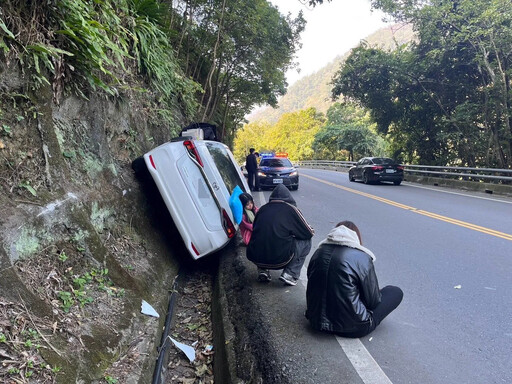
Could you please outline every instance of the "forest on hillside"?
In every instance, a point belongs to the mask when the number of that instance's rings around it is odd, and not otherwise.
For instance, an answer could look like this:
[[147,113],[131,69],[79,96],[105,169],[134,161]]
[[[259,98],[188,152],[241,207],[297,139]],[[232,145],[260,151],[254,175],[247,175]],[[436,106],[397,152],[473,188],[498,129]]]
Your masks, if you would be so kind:
[[[392,51],[364,42],[350,52],[332,79],[331,99],[355,105],[368,113],[374,126],[373,131],[385,140],[387,155],[406,163],[510,168],[512,164],[512,101],[511,97],[512,53],[512,3],[507,0],[462,0],[458,1],[434,0],[428,1],[374,0],[371,5],[385,12],[394,22],[411,24],[415,35],[414,40],[396,46]],[[327,131],[335,140],[340,150],[348,144],[342,139],[348,124],[332,125],[327,121],[315,139],[324,138]],[[363,146],[356,155],[372,155],[374,151]],[[322,0],[311,0],[311,4],[321,6]]]
[[[5,76],[7,68],[16,68],[24,74],[27,91],[36,91],[42,87],[52,87],[53,102],[57,104],[66,95],[75,94],[87,99],[91,93],[100,93],[111,99],[120,101],[133,97],[145,100],[152,119],[167,126],[176,134],[181,125],[194,121],[204,121],[218,125],[221,140],[229,144],[248,110],[256,104],[275,105],[279,96],[284,94],[287,86],[284,72],[294,64],[292,60],[305,24],[301,14],[294,18],[282,15],[266,0],[243,2],[228,0],[47,0],[38,1],[2,0],[0,11],[0,69]],[[0,86],[0,92],[10,80],[3,76]]]
[[[3,0],[0,10],[0,69],[5,76],[7,68],[16,67],[23,75],[27,94],[49,86],[55,105],[66,95],[75,94],[86,99],[94,92],[121,101],[129,97],[143,99],[147,113],[156,123],[167,125],[172,133],[177,133],[184,122],[205,121],[218,125],[220,139],[230,146],[248,111],[256,105],[282,105],[279,113],[293,113],[315,107],[315,114],[326,113],[334,101],[349,102],[369,114],[371,121],[367,127],[385,141],[388,155],[409,163],[479,166],[507,168],[512,165],[511,69],[512,65],[512,3],[507,0],[372,0],[372,6],[385,12],[393,23],[412,26],[415,38],[398,39],[395,31],[391,40],[364,41],[341,60],[291,88],[289,94],[298,93],[297,99],[285,96],[287,86],[284,72],[294,66],[293,60],[305,22],[301,14],[294,18],[282,14],[266,0],[243,2],[230,0],[46,0],[35,2],[19,0]],[[300,152],[305,156],[319,155],[320,143],[305,137],[303,142],[312,142],[310,150]],[[329,130],[331,136],[343,127],[331,125],[326,117],[319,133]],[[2,124],[0,139],[10,137],[11,125]],[[336,140],[339,152],[346,145],[340,133]],[[11,79],[1,76],[0,93]],[[395,47],[391,51],[382,41],[391,41]],[[310,0],[311,5],[321,6],[322,0]],[[277,125],[279,117],[270,122]]]

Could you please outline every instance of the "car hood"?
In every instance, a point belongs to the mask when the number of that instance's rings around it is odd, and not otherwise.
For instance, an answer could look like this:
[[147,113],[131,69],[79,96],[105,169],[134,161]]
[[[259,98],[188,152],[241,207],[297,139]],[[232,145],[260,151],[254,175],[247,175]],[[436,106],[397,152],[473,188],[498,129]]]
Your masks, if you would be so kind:
[[295,167],[272,167],[262,166],[264,167],[259,167],[260,170],[264,172],[273,172],[284,173],[288,173],[292,172],[296,170]]

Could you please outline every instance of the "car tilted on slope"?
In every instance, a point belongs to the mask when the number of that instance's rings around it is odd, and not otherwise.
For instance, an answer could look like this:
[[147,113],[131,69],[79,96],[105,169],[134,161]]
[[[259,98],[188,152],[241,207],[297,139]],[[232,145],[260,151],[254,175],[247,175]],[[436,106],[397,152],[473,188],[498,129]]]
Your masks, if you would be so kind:
[[236,186],[240,187],[243,192],[250,190],[237,163],[228,147],[220,142],[207,140],[198,140],[191,137],[184,136],[172,140],[148,152],[142,157],[135,160],[132,166],[136,172],[148,171],[154,181],[189,252],[193,258],[197,259],[218,250],[224,246],[235,236],[238,226],[234,219],[229,203],[229,199]]

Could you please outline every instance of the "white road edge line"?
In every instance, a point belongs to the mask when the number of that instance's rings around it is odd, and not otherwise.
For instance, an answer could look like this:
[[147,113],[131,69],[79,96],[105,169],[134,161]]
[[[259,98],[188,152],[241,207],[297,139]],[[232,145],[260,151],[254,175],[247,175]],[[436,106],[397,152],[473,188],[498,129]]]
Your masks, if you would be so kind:
[[480,196],[476,196],[468,194],[456,192],[442,190],[418,185],[414,185],[413,183],[405,183],[405,185],[415,188],[430,190],[432,191],[444,193],[457,195],[465,197],[469,197],[478,199],[487,200],[509,204],[512,204],[512,201],[508,201],[495,198],[492,198]]
[[[418,185],[412,182],[404,182],[404,185],[411,186],[409,187],[424,189],[433,191],[443,193],[458,195],[465,197],[469,197],[479,199],[487,200],[509,204],[512,204],[512,201],[503,200],[498,198],[493,198],[480,196],[476,196],[465,193],[456,192],[448,191],[441,189],[423,186],[424,185]],[[340,173],[344,173],[346,174],[348,172],[342,172],[326,170],[322,170],[324,171]],[[476,192],[478,191],[473,191]]]
[[359,339],[352,339],[336,336],[336,339],[357,372],[358,374],[365,384],[393,384]]
[[[343,350],[347,357],[362,380],[366,384],[393,384],[360,340],[361,339],[352,339],[335,336],[338,343]],[[299,278],[301,285],[305,288],[307,288],[307,268],[303,266],[301,270],[301,277]],[[258,192],[258,199],[260,202],[260,207],[266,202],[263,192]]]

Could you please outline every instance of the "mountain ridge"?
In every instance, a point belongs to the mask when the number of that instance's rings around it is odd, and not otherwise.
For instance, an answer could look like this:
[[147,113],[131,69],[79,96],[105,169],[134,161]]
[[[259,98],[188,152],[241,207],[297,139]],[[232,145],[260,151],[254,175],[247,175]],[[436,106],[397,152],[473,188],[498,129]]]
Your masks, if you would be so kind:
[[[318,111],[325,113],[334,102],[331,98],[331,84],[332,79],[344,61],[350,54],[352,49],[340,55],[314,73],[305,76],[299,79],[293,84],[289,88],[286,94],[279,99],[278,108],[273,108],[269,106],[258,109],[250,113],[247,117],[248,122],[265,121],[272,123],[276,123],[283,114],[313,107]],[[359,44],[365,41],[369,46],[390,50],[399,45],[403,44],[412,40],[414,35],[411,25],[405,24],[401,25],[395,24],[380,29],[361,40]]]

